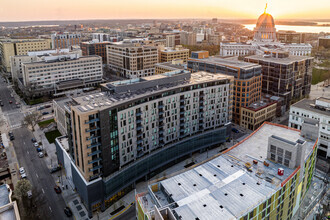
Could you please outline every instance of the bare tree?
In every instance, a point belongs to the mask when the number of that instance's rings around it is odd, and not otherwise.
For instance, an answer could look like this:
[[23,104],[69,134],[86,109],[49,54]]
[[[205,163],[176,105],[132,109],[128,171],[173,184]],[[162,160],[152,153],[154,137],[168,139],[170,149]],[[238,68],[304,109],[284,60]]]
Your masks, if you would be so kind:
[[25,126],[30,126],[32,127],[32,131],[34,131],[34,128],[38,122],[42,117],[42,116],[39,112],[35,111],[30,114],[25,116],[23,120],[23,124],[27,125]]
[[27,196],[27,192],[31,190],[32,188],[31,184],[28,180],[24,179],[20,180],[19,180],[16,186],[14,191],[15,195],[22,198],[22,197],[26,197]]

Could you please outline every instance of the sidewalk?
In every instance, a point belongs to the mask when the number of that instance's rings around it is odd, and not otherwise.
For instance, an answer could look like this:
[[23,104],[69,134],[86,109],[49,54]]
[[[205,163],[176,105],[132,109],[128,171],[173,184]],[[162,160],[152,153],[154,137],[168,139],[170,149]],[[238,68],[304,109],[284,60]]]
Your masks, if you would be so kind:
[[20,179],[19,171],[19,164],[16,155],[15,150],[12,143],[9,139],[8,137],[8,133],[10,130],[7,120],[4,116],[3,112],[2,111],[0,107],[0,120],[3,120],[3,122],[1,126],[0,127],[1,134],[3,146],[6,153],[7,159],[8,164],[11,175],[11,180],[13,184],[13,187],[15,187],[17,183]]

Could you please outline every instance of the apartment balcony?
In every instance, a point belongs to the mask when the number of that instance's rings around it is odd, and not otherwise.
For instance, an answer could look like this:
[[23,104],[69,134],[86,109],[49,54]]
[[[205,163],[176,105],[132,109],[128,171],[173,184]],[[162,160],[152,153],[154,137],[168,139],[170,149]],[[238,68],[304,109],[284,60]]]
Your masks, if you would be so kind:
[[95,144],[87,145],[87,149],[89,149],[95,147],[101,146],[101,143],[93,143]]
[[137,125],[137,131],[141,131],[142,130],[142,126],[141,125]]
[[143,139],[139,140],[138,139],[137,144],[142,144],[143,140],[141,140]]
[[100,129],[99,127],[93,127],[91,128],[85,129],[86,132],[91,132],[96,131]]
[[162,111],[161,109],[159,112],[159,115],[163,115],[164,113],[163,109]]
[[142,112],[138,112],[137,114],[136,112],[136,116],[141,116],[142,114]]
[[137,125],[138,124],[142,122],[142,121],[143,120],[139,119],[137,120],[136,121]]
[[158,109],[162,109],[164,106],[163,105],[159,105],[158,108]]
[[89,181],[91,181],[98,178],[101,174],[100,172],[100,174],[96,174],[92,176],[90,176]]
[[89,169],[89,172],[92,172],[101,168],[102,168],[102,165],[100,165]]
[[185,106],[184,105],[180,105],[180,109],[184,109]]
[[184,99],[182,99],[181,98],[180,103],[184,103]]
[[101,158],[97,158],[93,160],[88,160],[88,164],[93,164],[93,163],[103,160]]
[[88,156],[93,156],[98,154],[102,152],[101,150],[96,150],[96,151],[89,153]]
[[85,123],[86,124],[97,122],[101,120],[98,118],[94,118],[96,119],[86,120]]
[[101,137],[99,136],[89,136],[91,137],[86,137],[86,140],[90,140],[95,139]]

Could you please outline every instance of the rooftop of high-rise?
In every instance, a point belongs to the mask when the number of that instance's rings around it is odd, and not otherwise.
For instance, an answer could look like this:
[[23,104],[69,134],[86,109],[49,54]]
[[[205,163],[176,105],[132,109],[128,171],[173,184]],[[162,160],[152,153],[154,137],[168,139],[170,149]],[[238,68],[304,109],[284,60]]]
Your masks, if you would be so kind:
[[87,112],[97,110],[102,110],[113,106],[122,104],[136,100],[136,101],[144,97],[152,95],[161,94],[167,91],[189,86],[210,82],[221,81],[221,83],[228,83],[233,80],[232,76],[221,74],[213,74],[205,72],[201,72],[191,73],[185,70],[178,70],[151,76],[127,80],[116,81],[103,84],[101,86],[105,92],[73,98],[74,102],[76,103],[75,108],[82,112]]

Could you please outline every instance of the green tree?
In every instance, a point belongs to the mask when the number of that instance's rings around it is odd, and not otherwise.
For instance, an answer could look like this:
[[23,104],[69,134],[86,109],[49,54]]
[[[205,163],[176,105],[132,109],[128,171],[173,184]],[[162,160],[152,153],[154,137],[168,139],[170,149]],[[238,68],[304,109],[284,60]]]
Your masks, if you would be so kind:
[[23,197],[27,197],[27,192],[32,189],[32,185],[31,184],[28,180],[24,179],[20,180],[19,180],[16,186],[14,191],[15,195],[22,198]]
[[30,114],[25,116],[23,120],[23,124],[27,126],[31,126],[32,127],[32,131],[34,131],[34,128],[38,122],[42,117],[42,116],[39,112],[35,111]]

